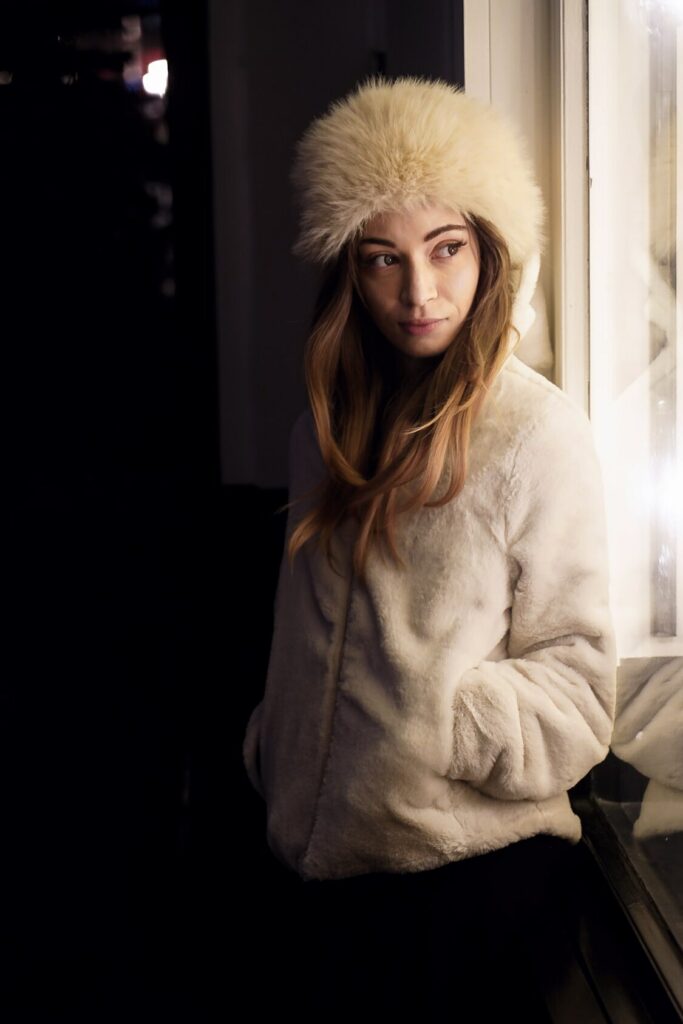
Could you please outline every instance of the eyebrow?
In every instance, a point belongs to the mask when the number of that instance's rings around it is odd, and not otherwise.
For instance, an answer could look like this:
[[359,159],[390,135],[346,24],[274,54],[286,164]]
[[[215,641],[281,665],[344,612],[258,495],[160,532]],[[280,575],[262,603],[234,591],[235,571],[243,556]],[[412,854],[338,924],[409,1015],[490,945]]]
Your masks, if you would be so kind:
[[[467,230],[465,224],[449,224],[434,229],[425,235],[423,241],[426,242],[447,231],[457,229]],[[358,244],[372,243],[397,248],[396,244],[392,241],[388,239],[376,237],[365,237],[360,240]]]

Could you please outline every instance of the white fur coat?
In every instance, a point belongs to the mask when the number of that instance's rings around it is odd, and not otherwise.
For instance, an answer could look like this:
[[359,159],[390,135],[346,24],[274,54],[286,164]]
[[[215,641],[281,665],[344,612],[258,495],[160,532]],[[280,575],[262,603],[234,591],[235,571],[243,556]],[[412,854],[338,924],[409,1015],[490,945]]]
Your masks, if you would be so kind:
[[[312,540],[297,554],[292,573],[283,554],[276,596],[274,632],[264,696],[249,718],[242,748],[246,771],[267,805],[267,841],[275,856],[305,879],[342,878],[374,871],[418,871],[492,850],[543,831],[579,841],[581,826],[566,792],[607,755],[614,721],[617,659],[608,595],[608,574],[602,480],[588,417],[561,390],[511,353],[497,377],[471,432],[468,479],[461,494],[441,508],[423,508],[398,519],[397,541],[408,565],[406,571],[370,551],[366,586],[350,570],[351,547],[359,525],[348,519],[333,541],[333,551],[345,574],[336,576]],[[310,489],[324,471],[308,409],[295,422],[290,439],[290,496]],[[303,503],[290,512],[285,539],[308,505]]]

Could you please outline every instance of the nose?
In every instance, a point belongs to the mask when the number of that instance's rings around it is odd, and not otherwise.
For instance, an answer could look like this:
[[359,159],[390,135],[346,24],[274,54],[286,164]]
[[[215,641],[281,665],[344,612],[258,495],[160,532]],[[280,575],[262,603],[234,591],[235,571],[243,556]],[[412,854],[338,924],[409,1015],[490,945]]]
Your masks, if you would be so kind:
[[421,311],[426,303],[437,296],[436,280],[434,270],[429,264],[422,261],[405,261],[401,283],[400,300],[402,304],[409,308]]

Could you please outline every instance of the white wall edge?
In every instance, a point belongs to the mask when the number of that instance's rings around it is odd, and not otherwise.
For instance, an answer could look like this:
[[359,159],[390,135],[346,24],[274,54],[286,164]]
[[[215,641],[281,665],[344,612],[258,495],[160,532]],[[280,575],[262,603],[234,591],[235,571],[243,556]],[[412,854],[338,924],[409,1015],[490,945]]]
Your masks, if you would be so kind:
[[464,50],[465,86],[466,93],[486,102],[491,103],[491,53],[490,30],[490,0],[463,0],[463,28]]
[[555,142],[558,148],[555,181],[556,186],[553,246],[555,309],[555,382],[575,400],[586,412],[590,413],[590,367],[588,297],[588,186],[587,107],[587,12],[585,0],[560,0],[552,9],[551,33],[555,68],[554,111],[558,132]]

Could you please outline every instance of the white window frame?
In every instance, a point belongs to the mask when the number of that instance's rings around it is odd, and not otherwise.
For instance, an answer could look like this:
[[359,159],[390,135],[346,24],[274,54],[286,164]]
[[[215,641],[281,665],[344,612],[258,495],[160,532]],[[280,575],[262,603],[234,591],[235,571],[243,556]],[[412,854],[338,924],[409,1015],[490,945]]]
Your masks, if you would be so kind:
[[[543,185],[549,213],[548,233],[552,244],[547,253],[551,269],[549,302],[552,341],[555,354],[553,381],[589,413],[588,242],[587,125],[586,5],[584,0],[463,0],[465,91],[513,115],[530,143],[531,153],[539,167],[548,162],[550,171]],[[538,96],[543,89],[550,98],[550,115],[546,124],[539,123]],[[519,34],[519,24],[535,25],[535,31]],[[533,66],[533,96],[529,96],[529,68]]]

